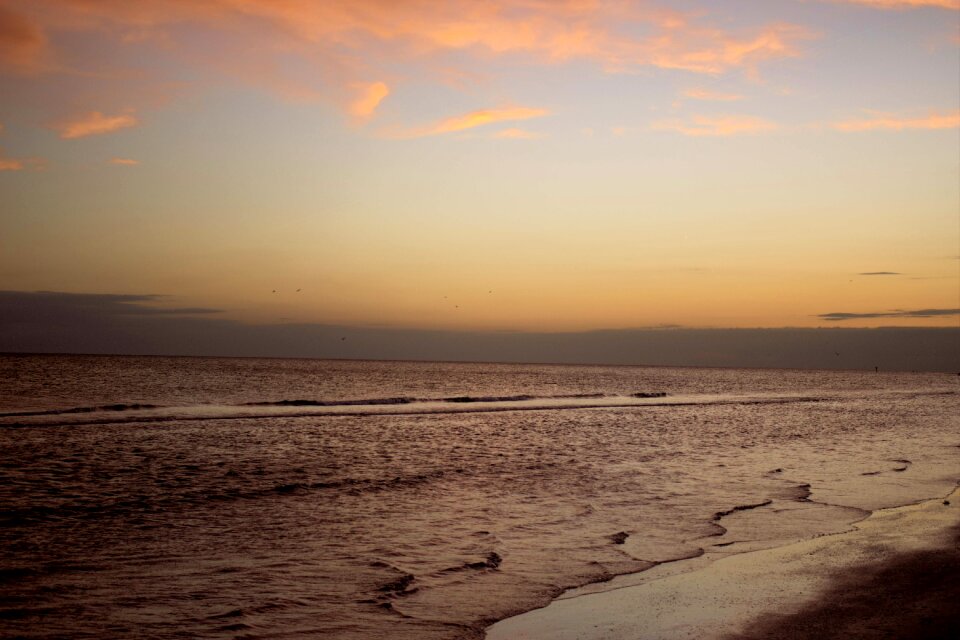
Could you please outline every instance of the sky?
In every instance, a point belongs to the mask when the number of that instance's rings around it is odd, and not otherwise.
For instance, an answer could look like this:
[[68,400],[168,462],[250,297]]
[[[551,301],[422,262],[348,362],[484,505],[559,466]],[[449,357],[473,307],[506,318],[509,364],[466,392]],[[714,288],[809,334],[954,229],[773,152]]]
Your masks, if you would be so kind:
[[34,292],[55,292],[64,300],[111,301],[170,319],[227,322],[248,327],[329,326],[361,330],[562,334],[614,331],[816,328],[960,327],[960,0],[556,0],[349,0],[0,0],[0,288],[26,310]]

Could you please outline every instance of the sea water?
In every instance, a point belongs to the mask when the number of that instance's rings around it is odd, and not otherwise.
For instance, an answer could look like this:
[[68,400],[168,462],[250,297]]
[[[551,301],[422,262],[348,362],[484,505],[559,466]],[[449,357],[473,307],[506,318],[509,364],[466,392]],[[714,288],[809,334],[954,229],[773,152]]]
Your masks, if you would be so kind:
[[543,605],[565,589],[721,548],[734,552],[845,529],[871,510],[946,494],[960,477],[960,389],[956,375],[916,373],[200,358],[6,355],[0,366],[0,635],[31,638],[143,637],[160,638],[291,637],[433,639],[482,637],[484,628],[498,619]]

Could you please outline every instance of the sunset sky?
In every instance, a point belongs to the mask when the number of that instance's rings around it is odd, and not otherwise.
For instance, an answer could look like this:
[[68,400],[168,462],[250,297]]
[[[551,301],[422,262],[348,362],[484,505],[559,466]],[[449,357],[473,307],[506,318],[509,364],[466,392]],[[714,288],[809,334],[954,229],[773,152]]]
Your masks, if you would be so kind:
[[571,331],[679,326],[692,328],[958,326],[960,301],[960,0],[730,0],[594,1],[503,0],[432,2],[416,0],[0,0],[0,291],[123,295],[182,316],[209,314],[247,324],[317,323],[369,327],[470,330]]

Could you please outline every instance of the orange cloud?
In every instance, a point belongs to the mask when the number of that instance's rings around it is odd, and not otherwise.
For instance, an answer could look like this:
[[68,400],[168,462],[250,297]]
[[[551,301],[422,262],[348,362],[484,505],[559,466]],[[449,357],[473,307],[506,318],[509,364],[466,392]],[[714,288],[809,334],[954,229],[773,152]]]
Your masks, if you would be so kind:
[[877,114],[871,118],[833,123],[833,128],[846,132],[858,132],[876,130],[893,130],[897,131],[911,129],[944,129],[960,127],[960,110],[953,113],[932,113],[924,117],[899,117],[888,114]]
[[[44,162],[41,158],[8,158],[3,155],[2,149],[0,149],[0,171],[21,171],[30,168],[42,169]],[[0,122],[0,135],[5,131],[5,126]]]
[[936,7],[956,10],[960,10],[960,0],[833,0],[836,1],[865,5],[885,9],[909,8],[922,7]]
[[24,16],[0,5],[0,70],[15,73],[34,73],[45,69],[44,61],[47,51],[47,40],[40,28]]
[[[462,59],[509,55],[527,64],[558,64],[573,60],[590,60],[608,72],[630,72],[646,66],[715,74],[741,69],[753,72],[761,62],[799,55],[799,43],[811,35],[801,27],[787,24],[770,24],[736,32],[709,24],[709,15],[612,0],[451,0],[440,3],[423,0],[353,0],[341,2],[313,2],[305,0],[169,0],[165,2],[131,2],[127,0],[33,0],[22,9],[33,22],[16,21],[16,50],[23,60],[35,60],[48,36],[51,47],[76,73],[96,72],[100,78],[116,75],[116,81],[129,88],[129,70],[112,67],[114,59],[129,59],[130,47],[153,47],[152,53],[192,69],[200,68],[273,91],[289,99],[312,101],[325,100],[344,105],[348,114],[360,121],[369,118],[392,88],[378,82],[364,83],[359,79],[386,75],[400,63],[410,63],[431,74],[463,64]],[[70,56],[70,48],[85,38],[94,39],[104,58],[94,61],[86,48],[83,56]],[[59,34],[70,32],[70,41],[58,41]],[[86,68],[72,68],[83,59]],[[111,48],[124,54],[110,57]]]
[[523,120],[543,116],[549,113],[546,109],[523,107],[509,107],[511,108],[487,109],[475,111],[462,115],[444,119],[431,125],[389,136],[400,138],[411,138],[438,135],[462,131],[477,127],[506,121]]
[[535,139],[542,138],[543,134],[519,128],[509,128],[500,131],[493,135],[495,138],[510,139]]
[[691,29],[668,33],[668,37],[657,42],[645,52],[647,56],[635,60],[635,64],[648,64],[669,69],[679,69],[699,73],[716,74],[739,68],[755,71],[757,64],[770,59],[798,56],[799,51],[795,44],[801,40],[813,37],[811,33],[800,27],[789,25],[773,25],[752,37],[738,38],[717,29]]
[[60,132],[60,137],[64,139],[73,139],[109,133],[120,129],[132,127],[138,124],[137,118],[130,113],[126,113],[110,116],[97,111],[93,111],[62,123],[56,127]]
[[777,129],[777,124],[754,116],[694,116],[690,123],[677,120],[671,120],[654,123],[651,128],[657,130],[675,131],[688,136],[711,136],[718,137],[767,132]]
[[129,166],[135,166],[140,164],[139,160],[128,158],[115,157],[109,160],[109,163],[114,165]]
[[41,158],[8,158],[3,155],[2,149],[0,149],[0,172],[5,171],[21,171],[29,169],[42,170],[45,165],[45,161]]
[[737,101],[743,99],[742,95],[733,94],[718,92],[697,88],[693,88],[685,91],[683,95],[688,98],[704,101]]
[[349,106],[349,111],[354,118],[358,120],[365,120],[371,117],[382,100],[388,96],[390,92],[389,88],[384,82],[374,82],[372,83],[359,83],[354,85],[360,95]]
[[0,155],[0,171],[19,171],[25,169],[24,163],[22,160],[6,158]]

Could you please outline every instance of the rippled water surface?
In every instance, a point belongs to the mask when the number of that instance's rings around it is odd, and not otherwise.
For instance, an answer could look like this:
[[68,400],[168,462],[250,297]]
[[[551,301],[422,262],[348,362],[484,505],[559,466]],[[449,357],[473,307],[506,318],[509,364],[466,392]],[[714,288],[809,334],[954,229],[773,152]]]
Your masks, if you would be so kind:
[[0,356],[0,635],[35,638],[173,637],[475,638],[496,619],[544,604],[561,590],[715,547],[734,550],[842,529],[871,509],[944,494],[960,476],[960,396],[957,375],[898,373],[136,357]]

